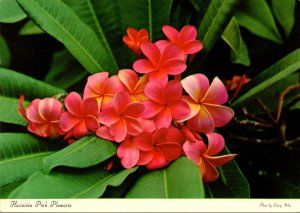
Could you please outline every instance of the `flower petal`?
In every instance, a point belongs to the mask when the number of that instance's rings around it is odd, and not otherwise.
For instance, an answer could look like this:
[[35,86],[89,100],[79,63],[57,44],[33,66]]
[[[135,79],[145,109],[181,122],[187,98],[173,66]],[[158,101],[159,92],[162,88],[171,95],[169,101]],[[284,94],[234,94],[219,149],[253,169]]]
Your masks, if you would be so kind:
[[59,120],[62,110],[62,106],[60,102],[56,99],[52,98],[43,98],[39,103],[38,108],[39,114],[44,120],[51,121]]
[[121,162],[124,168],[130,168],[134,167],[137,163],[139,159],[139,151],[135,144],[131,141],[131,140],[127,139],[122,143],[121,143],[117,150],[117,154],[120,159],[121,157]]
[[143,104],[141,103],[132,103],[130,104],[129,104],[126,108],[123,113],[124,116],[129,117],[136,118],[140,117],[140,116],[143,112],[145,108]]
[[169,60],[165,62],[161,65],[162,69],[168,74],[172,75],[176,75],[180,74],[186,70],[187,66],[184,61],[176,59],[171,59],[173,60]]
[[160,60],[160,64],[162,64],[167,61],[174,59],[178,59],[178,58],[180,55],[179,49],[177,45],[172,43],[170,43],[166,45],[163,50],[161,54]]
[[79,94],[75,92],[71,92],[65,99],[64,103],[68,111],[72,114],[78,117],[82,117],[83,115],[82,104],[82,100]]
[[143,152],[145,151],[140,151],[139,155],[140,153],[140,155],[137,165],[145,165],[149,163],[153,158],[155,153],[155,150],[151,150],[153,151]]
[[143,131],[143,127],[141,123],[136,119],[128,117],[125,117],[124,119],[126,123],[127,129],[128,134],[134,136],[139,134]]
[[220,127],[226,125],[234,116],[234,111],[230,108],[225,106],[208,104],[203,104],[203,108],[204,106],[210,114],[213,119],[214,123],[216,127]]
[[134,142],[140,150],[145,151],[150,151],[154,149],[153,138],[153,133],[145,132],[143,132],[143,133],[134,138]]
[[185,137],[179,129],[171,126],[172,127],[168,128],[167,137],[166,135],[167,141],[177,143],[181,145],[185,142],[186,138]]
[[97,117],[98,117],[100,110],[98,106],[97,100],[93,98],[87,98],[83,100],[83,113],[86,115],[91,115]]
[[224,104],[228,99],[228,94],[225,86],[221,80],[217,77],[215,77],[208,90],[205,96],[205,97],[200,101],[204,103],[219,104]]
[[[187,118],[187,117],[190,113],[190,109],[188,104],[186,102],[178,100],[179,101],[173,101],[171,105],[169,105],[169,108],[171,112],[172,116],[175,120]],[[172,94],[171,92],[170,94]]]
[[88,115],[90,116],[85,117],[85,123],[87,127],[90,131],[95,132],[99,127],[100,126],[98,121],[96,117],[92,116]]
[[119,115],[115,109],[114,107],[110,107],[105,109],[101,112],[100,113],[99,118],[99,122],[105,125],[109,126],[119,121],[120,120],[120,116]]
[[75,125],[81,121],[83,119],[80,119],[69,112],[63,112],[60,118],[60,125],[63,130],[63,131],[67,132],[72,129]]
[[144,89],[144,91],[147,97],[151,100],[156,102],[157,103],[163,104],[165,103],[163,91],[164,91],[164,89],[163,85],[157,82],[150,82],[148,83],[147,83]]
[[172,42],[176,42],[179,36],[179,32],[177,31],[178,30],[168,25],[164,25],[162,28],[162,30],[166,37]]
[[203,44],[199,41],[198,40],[194,40],[192,41],[188,41],[186,42],[180,47],[184,50],[185,54],[193,54],[198,52],[203,48]]
[[183,150],[189,159],[192,160],[197,166],[200,163],[201,157],[206,151],[206,145],[202,142],[204,141],[198,141],[194,142],[186,141],[183,145]]
[[30,121],[36,123],[45,123],[45,121],[40,115],[38,109],[39,104],[41,100],[40,99],[37,99],[33,100],[27,108],[26,111],[26,118]]
[[123,69],[118,71],[118,77],[120,80],[127,88],[130,92],[131,93],[133,92],[139,80],[139,78],[137,74],[132,70],[128,69]]
[[205,170],[203,174],[202,175],[203,182],[206,183],[212,182],[218,179],[219,175],[218,171],[217,170],[210,162],[205,159],[202,159],[204,160],[200,162],[203,164],[204,164]]
[[123,113],[127,107],[131,102],[131,99],[129,94],[125,92],[118,92],[114,97],[114,105],[116,110],[119,115]]
[[165,142],[167,143],[161,143],[156,145],[157,149],[159,149],[162,153],[164,156],[166,160],[171,161],[176,159],[181,156],[182,150],[182,146],[177,143],[169,142]]
[[158,168],[162,168],[169,164],[169,161],[167,161],[163,154],[159,151],[157,149],[154,154],[153,158],[146,166],[149,170],[158,169]]
[[168,107],[166,107],[158,113],[155,117],[155,123],[158,129],[159,128],[164,128],[162,127],[168,128],[171,124],[172,120],[172,116],[171,112]]
[[142,29],[138,31],[137,37],[137,41],[141,43],[146,42],[144,41],[148,41],[148,31],[146,29]]
[[157,70],[157,67],[150,61],[146,59],[140,59],[136,61],[135,61],[133,65],[133,68],[136,72],[141,73],[149,73]]
[[74,135],[76,138],[80,138],[84,136],[89,135],[90,133],[84,121],[85,120],[82,120],[74,126],[73,131]]
[[110,134],[110,128],[106,126],[101,126],[101,127],[97,129],[96,134],[99,137],[107,140],[114,141],[114,137]]
[[162,105],[152,101],[146,101],[142,104],[144,104],[145,108],[142,114],[142,117],[148,119],[146,118],[151,118],[158,114],[162,109],[163,111],[163,107]]
[[191,25],[187,25],[185,26],[180,30],[179,35],[179,41],[182,42],[193,40],[195,40],[197,36],[197,31],[195,27]]
[[111,124],[110,131],[111,135],[114,137],[116,142],[120,142],[124,140],[126,138],[127,134],[127,127],[125,121],[122,119],[121,118],[118,122],[112,125]]
[[157,64],[159,62],[161,55],[160,51],[156,45],[151,42],[145,42],[141,44],[141,49],[143,53],[153,64]]
[[233,159],[236,155],[237,154],[227,154],[229,155],[218,156],[210,157],[212,156],[207,157],[207,158],[213,166],[217,168],[227,163]]
[[206,154],[210,156],[212,156],[218,154],[220,152],[221,152],[225,145],[225,141],[222,135],[217,133],[211,132],[209,133],[206,134],[206,135],[208,139],[208,148]]
[[114,96],[116,93],[124,90],[124,87],[122,83],[118,77],[119,76],[113,75],[105,82],[103,86],[102,91],[105,96],[109,95]]
[[195,75],[191,75],[182,80],[181,83],[186,92],[187,92],[194,101],[199,103],[202,99],[206,93],[209,87],[209,83],[208,79],[205,75],[201,74],[193,74]]
[[[173,101],[180,99],[182,95],[182,86],[180,82],[181,81],[176,80],[172,80],[167,83],[163,91],[164,95],[164,99],[165,99],[167,103],[171,103]],[[171,94],[173,95],[170,95]]]
[[203,107],[201,107],[201,108],[196,116],[187,121],[187,126],[192,130],[198,131],[199,132],[208,133],[213,131],[215,127],[213,120],[213,119],[208,111]]
[[97,95],[102,94],[102,88],[104,84],[108,78],[108,72],[101,72],[94,74],[88,77],[86,86],[85,86],[83,94],[83,98],[86,99],[84,98],[99,96]]
[[149,73],[149,81],[152,82],[156,82],[161,84],[162,85],[166,85],[168,81],[168,73],[167,75],[166,70],[162,70],[164,69],[157,71],[156,71]]

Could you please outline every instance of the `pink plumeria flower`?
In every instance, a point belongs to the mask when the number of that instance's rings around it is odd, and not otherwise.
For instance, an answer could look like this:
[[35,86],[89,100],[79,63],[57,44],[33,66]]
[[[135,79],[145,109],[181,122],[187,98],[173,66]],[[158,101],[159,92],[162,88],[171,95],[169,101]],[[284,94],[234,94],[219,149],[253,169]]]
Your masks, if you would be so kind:
[[168,128],[171,124],[171,122],[180,119],[184,118],[189,115],[190,111],[188,104],[182,100],[182,87],[179,81],[174,80],[170,81],[164,86],[162,84],[155,82],[150,82],[146,85],[145,89],[145,93],[149,100],[144,102],[145,109],[143,113],[143,117],[148,119],[150,118],[154,118],[157,128],[161,128],[163,127]]
[[60,120],[60,124],[62,128],[65,132],[71,132],[68,134],[74,135],[77,139],[87,135],[91,132],[95,132],[99,127],[98,116],[100,111],[96,99],[92,98],[87,98],[82,100],[79,94],[75,92],[71,92],[65,99],[65,106],[67,111],[62,114]]
[[141,134],[134,138],[134,142],[140,151],[139,156],[138,165],[145,165],[149,169],[156,169],[164,167],[168,165],[172,161],[176,159],[181,156],[182,150],[182,144],[184,143],[185,139],[184,135],[180,131],[180,130],[174,127],[167,128],[161,128],[156,131],[152,133],[146,132],[141,133]]
[[125,92],[120,92],[115,95],[113,102],[114,106],[106,108],[101,112],[99,117],[100,123],[110,127],[110,133],[114,138],[116,142],[120,142],[124,140],[128,134],[133,136],[137,135],[143,131],[143,127],[138,119],[143,111],[145,106],[141,103],[133,103],[130,98],[129,94]]
[[24,96],[21,96],[19,102],[18,110],[21,115],[27,120],[29,124],[27,127],[28,131],[29,131],[41,137],[45,137],[58,136],[64,133],[60,126],[59,122],[62,111],[62,105],[58,99],[52,98],[36,99],[31,102],[26,110],[23,106]]
[[209,80],[205,75],[201,74],[196,74],[187,77],[181,81],[182,85],[185,90],[190,96],[185,98],[191,109],[189,116],[184,120],[188,120],[187,125],[190,129],[201,132],[207,133],[213,131],[215,127],[219,127],[223,126],[229,122],[233,118],[234,114],[233,110],[231,108],[221,105],[227,102],[228,96],[227,91],[224,85],[221,80],[217,77],[215,77],[211,85],[209,87]]
[[168,25],[164,25],[162,28],[163,33],[164,33],[171,43],[172,43],[176,44],[183,53],[187,55],[188,54],[193,54],[198,52],[203,48],[203,44],[198,40],[196,40],[197,35],[197,31],[195,27],[190,25],[187,25],[182,28],[179,33],[176,28],[174,28]]
[[127,69],[123,69],[118,71],[118,77],[125,87],[127,91],[130,95],[133,102],[142,102],[146,100],[147,98],[144,93],[144,88],[146,84],[148,81],[148,76],[146,75],[144,75],[140,78],[133,70]]
[[88,77],[87,83],[84,89],[83,98],[83,99],[90,98],[95,98],[97,101],[99,105],[100,109],[111,106],[112,104],[113,98],[116,93],[124,90],[124,87],[117,76],[113,76],[109,78],[109,76],[108,72],[101,72],[92,75]]
[[199,168],[204,183],[212,182],[218,179],[219,175],[217,168],[225,164],[233,159],[237,154],[229,154],[221,156],[214,156],[222,151],[225,145],[224,139],[221,134],[211,132],[206,134],[208,141],[208,148],[203,141],[201,137],[195,133],[195,141],[186,141],[183,146],[183,149],[188,158],[194,162]]
[[180,57],[178,46],[174,44],[169,44],[165,46],[161,51],[158,46],[150,42],[144,42],[141,46],[142,52],[148,59],[140,59],[133,63],[133,67],[136,72],[144,74],[147,73],[149,74],[149,81],[156,81],[164,85],[168,82],[168,75],[177,75],[182,73],[186,69],[186,65]]
[[132,49],[137,56],[141,56],[141,44],[149,40],[148,36],[148,32],[146,29],[142,29],[138,31],[136,29],[132,28],[128,28],[127,31],[127,36],[123,36],[123,41],[128,47],[128,48]]

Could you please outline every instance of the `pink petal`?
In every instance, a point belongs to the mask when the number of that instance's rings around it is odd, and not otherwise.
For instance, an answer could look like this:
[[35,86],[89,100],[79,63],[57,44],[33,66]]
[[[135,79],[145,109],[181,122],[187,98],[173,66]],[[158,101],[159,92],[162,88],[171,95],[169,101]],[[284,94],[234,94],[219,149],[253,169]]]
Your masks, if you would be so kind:
[[40,115],[38,109],[39,104],[41,100],[40,99],[37,99],[33,100],[27,108],[26,111],[26,118],[30,121],[36,123],[45,123],[45,121]]
[[91,98],[87,98],[83,100],[83,111],[85,115],[91,115],[97,117],[98,117],[98,115],[100,111],[99,106],[98,108],[98,104],[96,100],[97,99]]
[[80,138],[84,136],[89,135],[90,133],[84,121],[83,120],[81,121],[77,124],[74,126],[73,131],[74,135],[76,138]]
[[72,114],[78,117],[82,117],[83,116],[82,105],[82,100],[79,94],[75,92],[71,92],[65,99],[64,103],[68,111]]
[[137,163],[139,159],[139,151],[135,144],[132,141],[127,139],[123,143],[122,142],[118,148],[117,153],[118,157],[121,158],[121,162],[125,169],[126,168],[130,168],[134,167]]
[[158,113],[155,117],[155,123],[158,129],[159,128],[163,128],[163,127],[167,128],[171,125],[172,119],[172,115],[170,110],[168,110],[170,109],[166,107]]
[[168,132],[166,137],[167,139],[167,141],[177,143],[181,145],[185,142],[186,138],[185,137],[179,129],[171,126],[172,127],[168,128]]
[[[164,89],[164,99],[169,103],[173,102],[172,101],[180,99],[182,95],[182,86],[180,82],[181,81],[173,80],[167,83]],[[170,95],[171,94],[173,95]]]
[[162,28],[162,30],[166,37],[172,42],[176,42],[179,36],[179,32],[174,28],[168,25],[164,25]]
[[157,71],[149,73],[149,81],[152,82],[156,82],[161,84],[162,85],[166,85],[166,84],[168,81],[168,75],[165,71],[167,70],[161,70]]
[[237,154],[227,154],[229,155],[218,156],[210,157],[212,156],[207,157],[207,158],[213,166],[217,168],[227,163],[233,159],[236,155]]
[[95,132],[99,127],[100,126],[98,121],[96,117],[92,116],[88,115],[90,116],[85,117],[85,123],[88,129],[91,131]]
[[218,154],[220,152],[221,152],[225,145],[225,141],[222,135],[217,133],[211,132],[209,133],[206,134],[206,135],[208,139],[208,148],[206,154],[210,156],[212,156]]
[[134,87],[134,91],[137,93],[138,92],[144,92],[145,85],[147,84],[149,80],[148,75],[143,75],[139,80],[135,88]]
[[120,116],[119,115],[115,109],[116,108],[111,107],[109,108],[107,108],[102,111],[99,116],[99,122],[105,125],[109,126],[119,121],[120,120]]
[[155,103],[163,104],[165,103],[164,96],[164,89],[163,85],[157,82],[151,82],[147,83],[144,89],[144,91],[147,97],[151,100],[157,102]]
[[128,93],[124,92],[118,92],[114,97],[114,105],[116,110],[119,115],[122,114],[127,107],[131,102],[130,95]]
[[166,166],[167,164],[168,166],[169,161],[167,161],[163,154],[159,151],[157,150],[154,154],[153,158],[146,166],[149,170],[161,168]]
[[106,126],[101,126],[101,127],[97,129],[96,134],[99,137],[107,140],[114,141],[114,137],[110,134],[110,128]]
[[228,94],[226,88],[221,80],[217,77],[215,77],[208,90],[205,96],[202,100],[203,103],[219,104],[223,104],[227,101],[228,97]]
[[140,116],[143,112],[145,108],[143,104],[141,103],[132,103],[130,104],[126,107],[126,108],[123,113],[123,115],[129,117],[136,118],[140,117]]
[[127,129],[128,134],[134,136],[139,134],[143,131],[143,127],[141,123],[136,119],[128,117],[125,117],[124,119],[126,123]]
[[197,166],[200,163],[201,157],[206,151],[206,147],[204,143],[202,141],[198,141],[194,142],[186,141],[183,145],[183,150],[189,159],[192,160]]
[[166,136],[167,138],[168,130],[167,128],[160,128],[154,133],[153,138],[153,140],[155,144],[159,143],[163,143],[167,141]]
[[137,37],[137,41],[141,42],[140,43],[144,42],[148,40],[148,31],[146,29],[142,29],[138,32]]
[[195,27],[190,25],[187,25],[183,27],[179,33],[179,41],[182,42],[193,40],[195,40],[197,36],[197,31]]
[[146,118],[151,118],[158,114],[162,109],[163,111],[163,107],[162,105],[152,101],[147,101],[143,103],[145,107],[145,110],[143,112],[142,117],[148,119]]
[[135,72],[129,69],[123,69],[118,71],[118,77],[122,83],[126,86],[131,93],[133,92],[139,80],[139,78]]
[[111,135],[114,137],[116,142],[120,142],[124,140],[126,138],[127,134],[127,127],[125,121],[122,119],[121,118],[118,122],[112,125],[111,124],[110,131]]
[[209,87],[209,83],[208,79],[205,75],[201,74],[193,74],[195,75],[191,75],[182,80],[181,83],[183,87],[185,90],[195,102],[200,102],[206,93]]
[[134,142],[140,150],[145,151],[150,151],[154,149],[153,138],[153,133],[151,133],[145,132],[141,134],[134,138]]
[[157,67],[150,61],[146,59],[140,59],[136,61],[135,61],[133,65],[133,68],[136,72],[141,73],[149,73],[157,70]]
[[[177,101],[173,101],[171,105],[169,105],[169,108],[171,112],[173,118],[177,120],[178,119],[183,119],[185,118],[189,115],[190,111],[189,105],[185,102],[183,101],[179,101],[179,100]],[[170,94],[172,94],[171,92]]]
[[160,51],[156,45],[150,42],[145,42],[141,44],[141,49],[143,53],[153,64],[157,64],[159,62],[161,55]]
[[158,40],[160,41],[156,41],[155,44],[159,49],[162,53],[163,50],[166,46],[167,45],[171,43],[167,40]]
[[193,54],[198,52],[203,48],[203,44],[199,41],[198,40],[194,40],[192,41],[188,41],[184,43],[184,44],[180,47],[184,50],[185,54]]
[[23,105],[24,99],[25,99],[24,95],[21,95],[19,99],[18,106],[18,108],[17,108],[20,115],[23,115],[21,116],[27,120],[26,113],[26,111]]
[[231,108],[224,106],[219,105],[203,104],[203,108],[204,106],[210,114],[213,119],[214,123],[216,127],[220,127],[226,125],[234,116],[234,112]]
[[29,123],[29,125],[27,127],[28,131],[37,135],[41,137],[48,137],[48,135],[44,133],[46,132],[44,132],[48,127],[48,123],[39,124],[37,123]]
[[182,147],[177,143],[169,142],[165,142],[167,143],[163,143],[157,144],[157,146],[155,147],[161,151],[164,156],[166,160],[171,161],[176,159],[181,156],[182,151]]
[[183,96],[182,99],[184,102],[188,104],[190,112],[189,113],[187,116],[181,119],[176,119],[176,122],[179,123],[186,121],[192,118],[198,114],[201,108],[201,105],[195,102],[191,97],[187,96]]
[[182,73],[187,67],[185,63],[181,60],[175,59],[171,59],[173,60],[169,60],[163,63],[162,65],[163,71],[164,69],[166,73],[172,75],[177,75]]
[[166,45],[162,52],[160,59],[160,64],[164,63],[165,62],[173,59],[177,59],[179,56],[179,49],[177,45],[175,44],[170,43]]
[[118,77],[119,76],[113,75],[105,82],[103,86],[102,91],[105,96],[109,95],[114,96],[116,93],[124,90],[124,87],[122,83]]
[[59,120],[60,115],[62,111],[62,107],[61,103],[57,99],[51,98],[45,98],[39,102],[38,109],[40,115],[44,120],[51,121]]
[[155,124],[154,120],[150,119],[152,120],[148,119],[150,120],[147,119],[139,118],[138,119],[141,124],[143,124],[143,131],[146,132],[150,132],[150,133],[155,131],[157,128]]
[[203,107],[201,107],[198,114],[189,120],[187,122],[187,126],[191,129],[199,132],[208,133],[213,131],[215,127],[213,120],[213,119],[208,111]]
[[60,125],[62,129],[66,132],[72,129],[75,125],[81,121],[81,119],[68,112],[63,112],[60,118]]
[[207,183],[212,182],[218,179],[219,175],[219,174],[216,168],[208,161],[204,159],[203,160],[202,164],[203,163],[205,167],[205,170],[202,176],[204,184],[205,183]]
[[131,40],[136,40],[136,39],[138,32],[136,29],[132,28],[128,28],[127,30],[127,34]]
[[138,165],[145,165],[147,164],[153,159],[155,152],[153,149],[152,151],[144,152],[145,151],[140,151],[140,155],[139,160],[137,164]]
[[97,73],[90,76],[88,78],[86,86],[85,86],[83,95],[84,99],[88,97],[93,97],[92,94],[101,94],[102,92],[102,88],[104,84],[108,78],[108,72],[99,72],[101,73]]

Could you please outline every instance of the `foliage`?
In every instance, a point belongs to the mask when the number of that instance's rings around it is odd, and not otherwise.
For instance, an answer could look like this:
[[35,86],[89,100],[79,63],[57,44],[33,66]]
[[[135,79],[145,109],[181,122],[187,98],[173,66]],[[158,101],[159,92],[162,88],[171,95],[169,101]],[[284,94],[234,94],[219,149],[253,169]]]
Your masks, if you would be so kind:
[[[188,75],[210,70],[217,63],[215,59],[221,56],[227,62],[219,65],[228,68],[225,73],[221,70],[217,73],[223,80],[245,73],[253,79],[237,93],[237,98],[230,104],[235,110],[236,121],[243,119],[246,106],[257,116],[267,117],[266,111],[256,111],[255,98],[267,96],[265,104],[270,108],[270,114],[275,114],[277,105],[267,103],[279,97],[286,88],[299,82],[300,57],[299,46],[293,46],[261,66],[256,61],[254,48],[259,48],[252,44],[250,39],[258,40],[271,46],[267,51],[272,52],[275,45],[283,47],[294,38],[296,22],[294,12],[298,6],[295,0],[282,1],[248,0],[191,0],[187,1],[181,0],[105,0],[101,1],[91,0],[1,0],[0,5],[0,23],[23,23],[19,35],[34,39],[34,36],[51,36],[65,47],[54,53],[51,66],[45,71],[45,77],[39,80],[17,69],[13,70],[14,61],[10,51],[10,44],[5,33],[1,33],[0,38],[0,192],[1,198],[98,198],[102,197],[143,198],[250,198],[250,188],[246,178],[252,175],[246,170],[249,166],[247,157],[252,154],[251,163],[259,148],[265,165],[270,159],[271,151],[261,151],[261,147],[254,145],[244,145],[233,137],[242,127],[237,127],[235,123],[219,132],[226,132],[228,144],[224,154],[228,154],[230,150],[238,153],[236,160],[219,168],[220,178],[214,183],[204,184],[197,166],[185,157],[181,157],[165,168],[152,171],[142,168],[124,169],[115,157],[117,145],[94,135],[86,136],[68,146],[61,136],[49,139],[35,137],[29,133],[24,133],[26,122],[19,114],[17,110],[20,94],[25,96],[25,107],[33,99],[54,96],[62,96],[73,89],[79,92],[88,74],[105,71],[115,75],[119,69],[129,68],[137,58],[122,42],[122,38],[126,33],[127,28],[147,29],[152,40],[163,39],[162,26],[168,24],[174,26],[178,29],[188,24],[196,26],[198,33],[198,39],[203,42],[204,48],[201,53],[188,58],[189,66]],[[299,173],[297,169],[280,169],[281,175],[280,179],[274,176],[274,171],[269,171],[270,175],[267,179],[280,186],[277,193],[279,197],[299,197],[300,187],[293,176]],[[285,96],[283,107],[284,124],[290,128],[289,113],[299,114],[299,88]],[[299,128],[293,127],[291,131],[286,130],[286,147],[281,147],[278,151],[293,156],[293,162],[297,161],[294,149],[299,135],[295,134]],[[288,166],[288,162],[283,154],[277,154]],[[251,188],[255,188],[255,182],[250,182]],[[275,124],[274,131],[281,131]],[[267,135],[274,133],[263,130]],[[277,161],[272,160],[272,165],[276,165]],[[288,189],[294,192],[288,193]],[[299,165],[294,163],[295,168]]]

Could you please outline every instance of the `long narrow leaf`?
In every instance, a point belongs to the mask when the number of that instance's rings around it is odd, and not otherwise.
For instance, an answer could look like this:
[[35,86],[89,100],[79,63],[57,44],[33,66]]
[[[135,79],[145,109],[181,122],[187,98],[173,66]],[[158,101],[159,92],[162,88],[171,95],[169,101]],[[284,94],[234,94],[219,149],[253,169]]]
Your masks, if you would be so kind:
[[201,176],[197,166],[191,161],[185,157],[181,157],[166,168],[149,172],[140,177],[129,191],[126,196],[128,198],[204,198],[204,188]]
[[22,7],[34,21],[41,28],[64,44],[66,47],[75,57],[90,73],[94,73],[105,70],[114,72],[118,69],[110,56],[93,30],[80,20],[78,16],[66,5],[60,0],[17,0]]
[[[11,98],[3,96],[0,96],[0,118],[0,122],[15,124],[21,125],[25,126],[27,123],[25,119],[18,113],[17,109],[19,101],[19,100],[15,98]],[[28,103],[27,101],[23,103],[27,105],[28,105]]]
[[42,170],[43,166],[43,158],[53,153],[55,148],[40,139],[33,136],[29,134],[21,133],[1,133],[0,136],[0,186],[12,183],[16,181],[20,181],[24,180],[33,173],[37,171]]
[[50,172],[50,170],[57,166],[66,166],[79,168],[83,168],[95,165],[113,156],[116,152],[116,145],[112,142],[110,142],[95,136],[87,136],[75,142],[69,146],[49,156],[44,159],[44,169],[46,172]]
[[240,0],[226,0],[228,1],[220,0],[212,0],[208,8],[208,9],[203,18],[198,29],[198,39],[202,41],[204,48],[194,61],[191,67],[193,69],[199,68],[212,48],[220,37],[226,27],[229,23],[236,10],[236,6],[240,3]]
[[97,167],[82,171],[77,171],[61,173],[56,172],[49,175],[46,175],[40,172],[34,174],[23,184],[11,193],[9,197],[10,199],[14,198],[97,198],[101,196],[105,191],[107,186],[118,186],[125,180],[127,176],[134,172],[138,168],[136,167],[134,168],[111,173],[105,170]]
[[2,68],[0,68],[0,95],[2,96],[13,97],[19,98],[20,95],[25,95],[26,100],[29,100],[37,98],[41,98],[51,96],[62,93],[65,93],[65,91],[59,88],[53,86],[25,75],[8,69]]
[[0,3],[0,22],[7,23],[12,23],[20,21],[25,18],[26,18],[26,14],[24,12],[20,7],[16,1],[17,0],[1,0]]
[[10,60],[11,56],[10,55],[10,51],[8,47],[7,43],[3,36],[0,33],[0,50],[1,48],[0,57],[0,67],[8,67],[10,64]]
[[280,60],[262,72],[257,76],[250,81],[244,88],[245,89],[242,90],[247,92],[242,92],[242,95],[231,104],[232,107],[236,108],[240,106],[254,97],[260,92],[267,89],[268,87],[300,69],[300,49],[297,49]]

